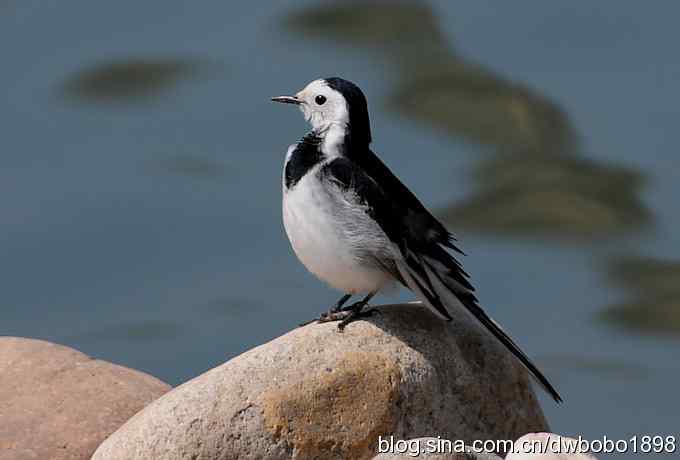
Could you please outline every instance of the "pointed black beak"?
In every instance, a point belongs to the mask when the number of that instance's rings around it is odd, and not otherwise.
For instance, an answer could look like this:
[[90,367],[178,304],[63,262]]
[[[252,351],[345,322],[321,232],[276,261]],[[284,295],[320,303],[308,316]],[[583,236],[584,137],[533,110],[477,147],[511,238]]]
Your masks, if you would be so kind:
[[301,102],[297,97],[293,96],[280,96],[276,97],[272,97],[271,100],[275,102],[285,103],[298,105],[302,103]]

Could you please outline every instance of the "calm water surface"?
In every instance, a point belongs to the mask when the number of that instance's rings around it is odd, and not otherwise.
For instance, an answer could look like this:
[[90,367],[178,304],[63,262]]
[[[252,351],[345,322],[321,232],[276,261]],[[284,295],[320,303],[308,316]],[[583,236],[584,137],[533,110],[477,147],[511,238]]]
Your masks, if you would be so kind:
[[[294,91],[316,77],[340,75],[360,83],[371,101],[376,151],[421,198],[447,218],[469,256],[464,261],[488,309],[537,360],[567,400],[559,408],[541,394],[553,431],[592,438],[679,433],[676,383],[680,377],[678,325],[678,267],[670,263],[665,284],[649,282],[636,286],[616,269],[616,261],[628,257],[635,278],[657,278],[644,261],[675,258],[680,245],[678,205],[678,79],[676,3],[575,2],[558,6],[542,2],[433,2],[421,5],[402,28],[420,40],[417,53],[394,38],[389,25],[403,19],[403,6],[380,6],[390,19],[347,38],[348,20],[333,15],[333,4],[286,1],[265,3],[205,1],[198,5],[178,1],[97,3],[76,0],[66,3],[28,1],[3,2],[0,12],[2,150],[0,154],[0,309],[0,334],[36,337],[67,344],[91,355],[147,371],[175,385],[289,329],[327,307],[337,294],[320,284],[295,260],[282,229],[280,214],[280,174],[285,148],[308,129],[299,113],[268,103],[269,96]],[[648,309],[663,319],[645,327],[636,327]],[[638,313],[610,323],[620,306]],[[385,302],[410,298],[404,293]]]

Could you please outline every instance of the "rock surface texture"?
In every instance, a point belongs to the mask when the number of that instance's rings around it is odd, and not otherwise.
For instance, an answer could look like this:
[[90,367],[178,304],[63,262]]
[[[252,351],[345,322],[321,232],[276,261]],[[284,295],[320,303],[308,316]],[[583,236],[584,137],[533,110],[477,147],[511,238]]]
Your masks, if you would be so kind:
[[189,381],[155,401],[131,419],[101,445],[93,456],[94,460],[181,459],[369,459],[375,456],[378,436],[391,434],[400,439],[437,435],[449,439],[515,439],[527,432],[547,430],[546,423],[523,369],[504,349],[469,320],[460,316],[450,323],[439,320],[419,305],[381,306],[381,314],[351,324],[341,334],[334,323],[307,325],[251,350]]
[[170,389],[168,385],[146,374],[107,362],[93,359],[71,348],[39,340],[11,337],[0,337],[0,460],[66,460],[89,459],[99,444],[135,413]]

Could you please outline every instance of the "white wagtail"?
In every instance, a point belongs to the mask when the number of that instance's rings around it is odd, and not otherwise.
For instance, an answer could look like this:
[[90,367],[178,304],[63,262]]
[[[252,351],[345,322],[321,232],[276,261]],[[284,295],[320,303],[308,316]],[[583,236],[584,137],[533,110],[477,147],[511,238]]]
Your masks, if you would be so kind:
[[[369,148],[371,134],[367,102],[363,93],[355,84],[340,78],[327,78],[313,81],[295,95],[274,97],[273,101],[297,105],[313,129],[287,151],[283,175],[283,220],[288,237],[297,256],[307,269],[319,278],[345,294],[330,311],[321,315],[319,322],[338,321],[340,330],[354,320],[371,313],[364,309],[372,297],[383,288],[399,283],[414,292],[421,301],[442,319],[451,320],[448,309],[462,306],[470,313],[513,353],[556,401],[561,402],[559,394],[513,340],[479,306],[466,272],[447,249],[463,254],[454,244],[455,239],[447,230]],[[349,306],[342,307],[356,293],[368,293],[364,299]]]

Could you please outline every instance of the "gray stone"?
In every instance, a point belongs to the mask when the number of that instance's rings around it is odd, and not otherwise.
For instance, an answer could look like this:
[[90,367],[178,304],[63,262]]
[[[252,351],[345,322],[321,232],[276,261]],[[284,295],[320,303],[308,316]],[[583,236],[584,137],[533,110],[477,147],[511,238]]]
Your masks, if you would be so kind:
[[71,348],[39,340],[11,337],[0,337],[0,460],[67,460],[88,459],[101,442],[140,409],[170,389],[168,385],[146,374],[107,362],[93,359]]
[[469,442],[476,439],[516,439],[526,432],[546,430],[547,424],[522,367],[495,341],[461,315],[449,323],[440,320],[421,307],[413,304],[381,307],[382,313],[350,325],[341,334],[334,323],[307,325],[251,350],[169,392],[138,413],[102,444],[93,456],[94,460],[180,459],[369,459],[375,456],[378,437],[392,434],[399,440],[429,435]]

